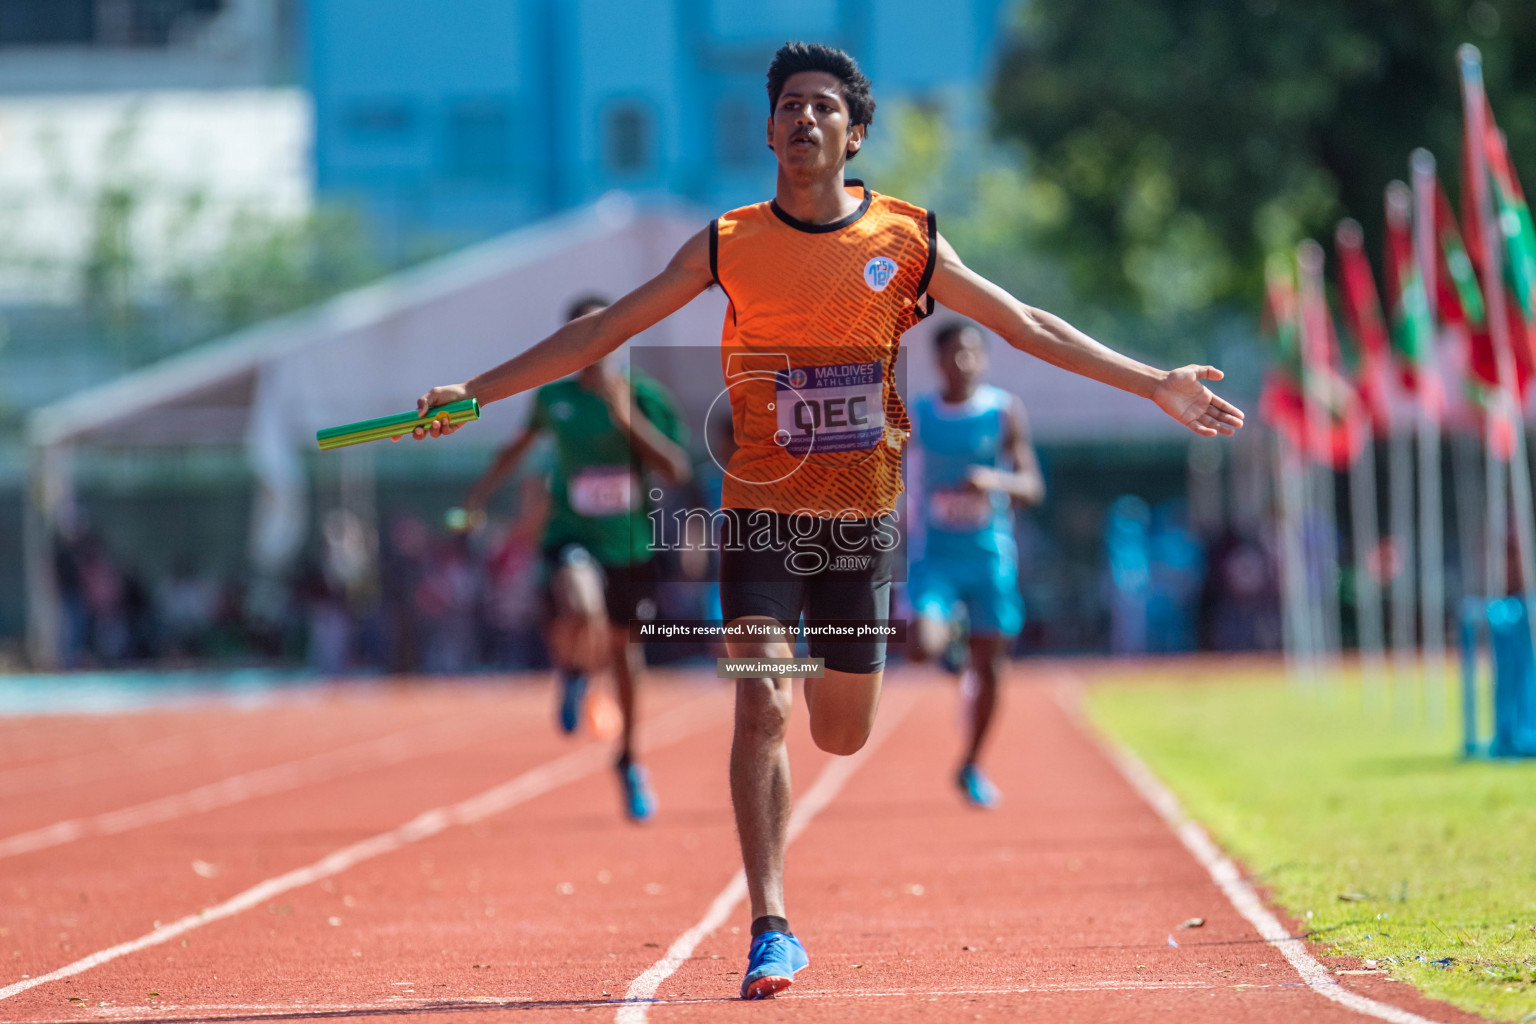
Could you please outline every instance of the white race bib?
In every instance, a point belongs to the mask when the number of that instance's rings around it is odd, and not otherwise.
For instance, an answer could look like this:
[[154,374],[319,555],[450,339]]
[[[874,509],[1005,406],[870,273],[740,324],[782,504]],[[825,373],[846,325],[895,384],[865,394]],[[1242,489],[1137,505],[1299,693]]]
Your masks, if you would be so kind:
[[778,429],[774,440],[794,455],[804,455],[809,452],[836,452],[873,449],[883,439],[885,426],[882,366],[876,362],[793,368],[776,374],[775,411]]
[[981,529],[989,524],[994,514],[991,493],[967,488],[951,490],[937,490],[931,493],[929,500],[929,511],[930,523],[936,528],[954,531],[973,531]]
[[567,491],[571,508],[580,515],[594,518],[620,515],[639,508],[640,491],[639,482],[632,468],[621,466],[599,466],[585,468],[575,473],[569,483]]

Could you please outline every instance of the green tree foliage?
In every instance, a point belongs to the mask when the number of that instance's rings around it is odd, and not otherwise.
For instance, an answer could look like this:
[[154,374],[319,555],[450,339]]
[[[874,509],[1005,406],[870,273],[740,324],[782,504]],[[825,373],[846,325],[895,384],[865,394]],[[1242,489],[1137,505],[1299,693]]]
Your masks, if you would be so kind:
[[[1095,337],[1139,355],[1171,363],[1216,360],[1232,334],[1230,310],[1203,308],[1171,311],[1170,315],[1152,319],[1122,304],[1107,303],[1095,287],[1075,287],[1061,261],[1040,238],[1048,238],[1066,215],[1067,193],[1051,180],[1027,173],[1016,144],[957,143],[941,108],[897,102],[881,109],[876,131],[853,173],[867,178],[875,188],[936,211],[939,228],[967,265],[1027,303],[1058,313]],[[1223,368],[1231,372],[1234,360],[1224,358]]]
[[1459,179],[1461,112],[1455,50],[1464,41],[1480,46],[1494,109],[1528,182],[1536,172],[1536,5],[1526,0],[1078,0],[1031,0],[1022,7],[1019,32],[1001,64],[994,97],[998,131],[1027,145],[1037,190],[1054,190],[1048,221],[1036,236],[1060,260],[1079,293],[1166,320],[1228,298],[1256,304],[1262,291],[1263,254],[1309,236],[1330,238],[1335,221],[1348,214],[1362,221],[1371,240],[1381,238],[1384,185],[1407,174],[1408,153],[1425,145],[1440,159],[1442,176],[1453,188]]

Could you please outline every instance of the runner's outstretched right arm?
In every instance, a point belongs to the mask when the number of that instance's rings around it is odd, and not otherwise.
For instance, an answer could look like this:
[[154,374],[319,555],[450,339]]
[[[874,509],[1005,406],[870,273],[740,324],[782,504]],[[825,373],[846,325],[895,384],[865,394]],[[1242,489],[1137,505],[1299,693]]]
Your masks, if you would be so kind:
[[[425,416],[431,409],[473,397],[484,405],[550,382],[588,366],[691,301],[714,281],[709,262],[708,233],[705,229],[686,242],[663,271],[610,306],[572,320],[546,338],[506,362],[463,383],[436,387],[417,400],[418,415]],[[458,428],[435,420],[427,427],[418,427],[412,434],[417,438],[450,434]]]

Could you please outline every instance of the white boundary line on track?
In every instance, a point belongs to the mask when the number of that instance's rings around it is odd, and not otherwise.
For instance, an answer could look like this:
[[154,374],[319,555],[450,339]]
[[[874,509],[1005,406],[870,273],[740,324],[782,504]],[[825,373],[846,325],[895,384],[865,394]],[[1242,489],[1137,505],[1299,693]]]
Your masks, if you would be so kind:
[[[0,839],[0,859],[54,847],[90,836],[111,835],[212,810],[376,768],[392,766],[408,760],[486,741],[488,737],[466,736],[462,722],[440,721],[428,727],[402,730],[332,750],[242,773],[180,793],[85,817],[69,819]],[[409,741],[423,733],[429,734],[427,742],[414,748]]]
[[1202,826],[1188,816],[1175,794],[1162,783],[1138,756],[1090,727],[1073,700],[1059,693],[1060,703],[1068,718],[1092,739],[1098,739],[1098,745],[1126,781],[1146,801],[1207,872],[1228,900],[1270,946],[1274,946],[1288,961],[1308,987],[1321,996],[1358,1013],[1395,1024],[1442,1024],[1434,1020],[1344,988],[1325,966],[1311,955],[1302,939],[1293,936],[1264,903],[1232,860],[1223,853]]
[[[432,1010],[444,1013],[491,1007],[525,1010],[542,1002],[529,996],[444,996],[435,998],[354,1003],[305,1002],[283,1005],[268,1003],[226,1004],[186,1004],[166,1003],[152,1007],[134,1006],[91,1008],[94,1019],[121,1021],[125,1024],[151,1019],[158,1024],[170,1021],[206,1021],[226,1014],[244,1020],[270,1018],[291,1019],[297,1014],[342,1015]],[[1230,987],[1197,982],[1127,980],[1122,982],[1037,984],[1008,987],[963,988],[921,988],[872,991],[797,990],[796,1004],[814,999],[833,1001],[858,999],[970,997],[996,995],[1069,994],[1115,991],[1205,991]],[[733,1004],[740,1000],[732,998],[689,997],[673,999],[653,999],[648,1005],[692,1005],[712,1003]],[[615,1000],[598,998],[560,1000],[560,1009],[598,1009],[615,1007]],[[81,1024],[79,1019],[38,1020],[32,1024]],[[1283,987],[1275,984],[1244,985],[1245,990]]]
[[[111,961],[166,942],[199,927],[234,916],[282,894],[345,871],[359,863],[397,850],[411,843],[437,835],[455,825],[467,825],[496,814],[590,774],[611,763],[608,743],[595,742],[527,771],[502,784],[460,802],[426,811],[396,828],[342,848],[309,865],[262,882],[218,904],[159,927],[138,938],[99,951],[53,971],[0,988],[1,1001],[43,984],[74,976]],[[696,698],[660,716],[648,731],[652,748],[680,739],[703,725],[708,715],[700,707],[705,698]]]
[[[698,944],[721,926],[747,894],[744,872],[739,869],[726,886],[715,898],[702,918],[673,942],[664,955],[630,984],[616,1014],[616,1024],[647,1024],[649,1008],[660,985],[691,957]],[[898,708],[889,710],[861,749],[848,757],[834,756],[799,800],[795,802],[787,830],[786,847],[794,842],[816,816],[826,808],[867,758],[879,747],[916,703],[917,697],[909,697]]]

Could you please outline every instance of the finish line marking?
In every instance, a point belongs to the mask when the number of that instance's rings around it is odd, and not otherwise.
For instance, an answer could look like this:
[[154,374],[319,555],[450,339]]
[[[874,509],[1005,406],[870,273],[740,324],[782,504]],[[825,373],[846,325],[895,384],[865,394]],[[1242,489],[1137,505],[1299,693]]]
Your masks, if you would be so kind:
[[[343,848],[309,865],[262,882],[221,903],[162,926],[138,938],[99,951],[53,971],[0,988],[1,1001],[43,984],[77,975],[108,962],[169,941],[195,929],[261,905],[278,895],[335,875],[360,863],[438,834],[455,825],[472,824],[609,766],[610,754],[607,743],[596,742],[523,773],[487,791],[454,804],[429,810],[396,828]],[[661,716],[649,732],[657,746],[677,741],[704,725],[709,716],[697,711],[709,699],[703,696]]]
[[1355,1012],[1394,1024],[1444,1024],[1429,1018],[1370,998],[1344,988],[1322,963],[1312,956],[1301,939],[1290,934],[1283,924],[1267,907],[1230,858],[1225,855],[1199,824],[1187,815],[1175,794],[1165,786],[1138,756],[1085,724],[1079,708],[1063,694],[1058,693],[1059,703],[1069,719],[1094,740],[1121,775],[1152,808],[1202,866],[1235,909],[1253,926],[1262,938],[1280,952],[1312,991]]
[[[691,957],[698,944],[721,926],[747,894],[744,871],[739,869],[725,888],[716,897],[701,920],[677,938],[662,957],[630,984],[616,1015],[616,1024],[646,1024],[650,1006],[660,985]],[[831,802],[861,765],[885,741],[918,699],[909,696],[905,703],[885,715],[864,746],[848,757],[833,757],[801,799],[795,802],[786,835],[786,849],[802,833],[812,820]]]

